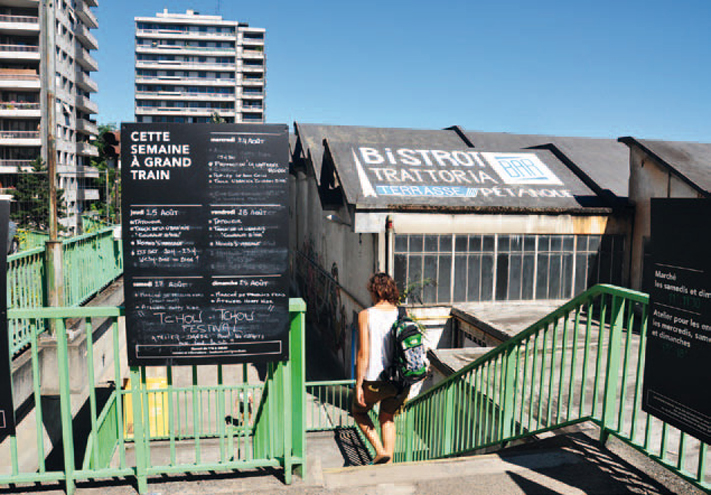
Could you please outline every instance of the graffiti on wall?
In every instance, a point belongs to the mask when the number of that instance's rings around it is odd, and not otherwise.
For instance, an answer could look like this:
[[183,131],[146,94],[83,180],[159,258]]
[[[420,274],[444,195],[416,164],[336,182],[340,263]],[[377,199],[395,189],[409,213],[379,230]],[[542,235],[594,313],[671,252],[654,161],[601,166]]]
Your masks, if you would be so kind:
[[321,332],[327,347],[340,357],[343,363],[347,363],[345,346],[347,330],[353,323],[349,324],[347,320],[346,309],[342,301],[338,265],[334,262],[328,271],[324,267],[323,257],[315,250],[313,240],[305,241],[301,250],[296,252],[292,259],[292,283],[298,295],[307,302],[307,321],[314,322]]

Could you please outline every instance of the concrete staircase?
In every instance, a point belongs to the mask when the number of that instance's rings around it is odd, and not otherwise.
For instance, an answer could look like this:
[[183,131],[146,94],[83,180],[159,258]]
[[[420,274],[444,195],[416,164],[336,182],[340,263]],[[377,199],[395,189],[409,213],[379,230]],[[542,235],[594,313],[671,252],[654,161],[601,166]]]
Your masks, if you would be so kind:
[[[308,437],[308,471],[305,479],[296,478],[291,486],[284,485],[281,470],[261,469],[230,473],[196,473],[186,476],[167,476],[149,480],[148,495],[232,495],[239,494],[262,495],[417,495],[606,495],[629,494],[664,495],[699,495],[703,493],[646,459],[612,440],[603,448],[596,439],[596,430],[586,431],[571,431],[503,450],[497,453],[451,459],[375,466],[366,465],[352,466],[352,462],[368,462],[356,451],[360,446],[349,443],[353,436],[339,432],[311,433]],[[124,481],[83,483],[78,486],[77,495],[136,495],[135,488]],[[42,495],[60,495],[64,493],[60,485],[42,487]],[[38,487],[28,487],[26,491],[19,487],[7,493],[39,493]]]
[[502,450],[498,453],[434,461],[393,464],[380,466],[329,467],[319,466],[319,459],[311,466],[306,484],[323,491],[287,491],[283,493],[321,493],[350,495],[373,494],[393,495],[410,494],[494,495],[535,494],[605,495],[631,493],[650,494],[698,494],[702,493],[647,459],[613,441],[608,444],[609,448],[601,446],[596,439],[596,430],[569,432]]

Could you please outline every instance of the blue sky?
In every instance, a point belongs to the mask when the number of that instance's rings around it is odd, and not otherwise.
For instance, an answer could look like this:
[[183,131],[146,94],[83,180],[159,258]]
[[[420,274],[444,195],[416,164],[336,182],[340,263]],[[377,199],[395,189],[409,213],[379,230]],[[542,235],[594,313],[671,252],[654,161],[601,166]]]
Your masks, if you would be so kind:
[[151,16],[167,7],[173,13],[193,8],[206,15],[218,12],[225,18],[266,28],[267,78],[267,122],[289,123],[298,122],[437,129],[456,124],[470,130],[600,137],[632,136],[647,138],[711,142],[711,3],[707,0],[650,1],[569,0],[423,1],[259,0],[245,3],[232,0],[101,0],[96,12],[100,26],[95,32],[101,47],[95,55],[101,69],[95,76],[101,91],[93,97],[100,107],[99,123],[133,121],[133,84],[134,16]]

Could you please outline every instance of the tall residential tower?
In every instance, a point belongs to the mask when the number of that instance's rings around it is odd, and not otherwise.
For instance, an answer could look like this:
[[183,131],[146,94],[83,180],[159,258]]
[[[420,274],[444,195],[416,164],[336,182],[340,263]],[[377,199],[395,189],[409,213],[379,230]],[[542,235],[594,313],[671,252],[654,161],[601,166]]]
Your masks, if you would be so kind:
[[223,20],[221,16],[203,15],[191,10],[183,14],[168,13],[167,9],[153,17],[136,17],[135,74],[135,117],[137,122],[203,123],[213,121],[262,123],[265,119],[265,85],[266,63],[264,48],[265,29],[249,27],[246,23]]
[[[76,226],[78,215],[88,207],[88,203],[98,199],[98,190],[91,189],[94,178],[98,177],[97,171],[90,167],[92,157],[98,156],[98,150],[89,143],[97,134],[97,124],[90,117],[98,112],[98,107],[90,98],[91,93],[97,92],[98,86],[89,74],[98,70],[98,64],[89,52],[98,49],[98,42],[90,30],[98,27],[97,19],[91,8],[97,6],[98,0],[58,0],[51,2],[32,0],[0,0],[0,189],[9,190],[17,183],[18,171],[27,172],[32,161],[40,156],[48,162],[47,124],[54,121],[53,135],[59,187],[63,189],[67,216],[62,222],[72,231]],[[54,105],[48,105],[48,91],[54,94]]]

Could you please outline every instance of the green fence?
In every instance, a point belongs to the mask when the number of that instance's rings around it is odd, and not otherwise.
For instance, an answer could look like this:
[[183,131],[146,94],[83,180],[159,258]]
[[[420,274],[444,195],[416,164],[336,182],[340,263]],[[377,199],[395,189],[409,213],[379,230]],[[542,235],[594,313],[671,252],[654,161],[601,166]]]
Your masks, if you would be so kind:
[[[86,301],[122,274],[122,251],[121,242],[113,239],[113,228],[106,228],[97,232],[68,239],[62,240],[65,285],[64,296],[66,306],[78,306]],[[20,308],[42,307],[46,305],[46,255],[44,246],[8,256],[7,289],[7,304],[9,309]],[[30,326],[25,320],[15,320],[10,322],[11,353],[15,355],[30,344]]]
[[397,419],[398,436],[395,461],[421,460],[457,456],[573,424],[590,421],[600,426],[603,440],[612,435],[656,460],[683,478],[707,490],[711,487],[711,475],[708,468],[708,445],[643,412],[641,408],[645,342],[648,322],[648,295],[609,286],[595,286],[407,404],[403,413]]
[[307,431],[327,431],[342,428],[354,427],[355,423],[350,412],[353,390],[355,380],[336,380],[332,381],[306,382],[306,425]]
[[108,227],[93,233],[70,238],[62,241],[64,269],[64,290],[65,306],[76,306],[83,303],[112,281],[121,275],[123,271],[123,264],[122,243],[118,240],[114,240],[113,234],[114,228]]
[[[136,479],[140,493],[146,493],[148,476],[268,467],[283,467],[286,482],[290,484],[293,468],[305,468],[304,335],[305,303],[293,298],[290,302],[289,361],[266,364],[266,381],[258,383],[234,382],[228,377],[242,365],[127,368],[125,357],[122,309],[97,307],[9,309],[9,318],[29,320],[33,392],[34,408],[20,420],[16,434],[0,442],[0,485],[57,481],[65,482],[68,495],[73,494],[78,480],[119,477]],[[48,319],[56,322],[56,359],[44,359],[38,340],[39,331]],[[62,468],[48,466],[46,461],[49,445],[61,445]],[[68,340],[70,326],[84,325],[86,342]],[[83,403],[88,403],[89,417],[85,420],[72,418]],[[50,405],[58,403],[58,415],[43,417],[49,400]],[[87,392],[76,380],[83,370],[89,382]],[[86,427],[86,445],[82,451],[79,430]],[[110,369],[101,369],[102,363],[109,363]]]
[[[45,299],[45,248],[37,248],[8,256],[7,287],[7,308],[43,307]],[[10,320],[8,325],[11,355],[14,355],[30,343],[30,325],[24,320]]]

